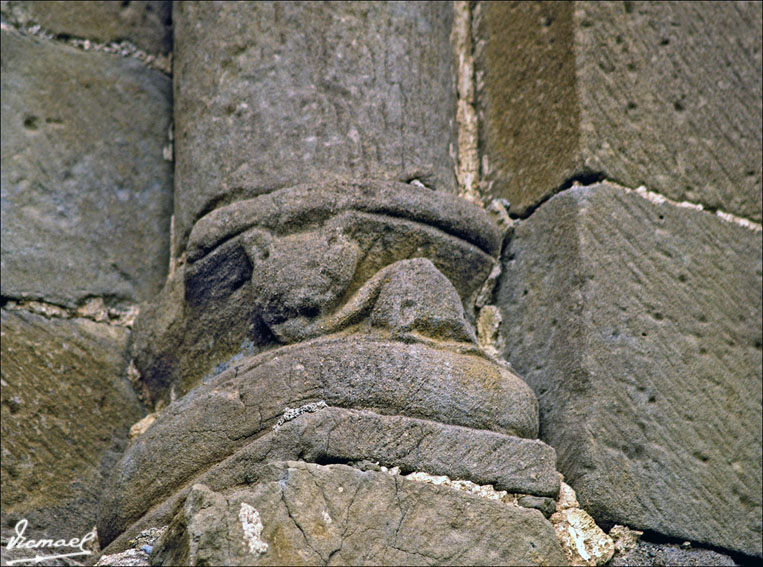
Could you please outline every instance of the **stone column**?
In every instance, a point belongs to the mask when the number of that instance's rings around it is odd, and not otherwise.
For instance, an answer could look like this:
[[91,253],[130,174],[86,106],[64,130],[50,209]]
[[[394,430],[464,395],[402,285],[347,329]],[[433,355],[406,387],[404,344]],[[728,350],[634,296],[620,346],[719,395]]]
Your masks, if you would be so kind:
[[224,3],[179,2],[175,14],[176,210],[177,251],[181,252],[192,225],[202,215],[221,204],[305,182],[358,179],[389,179],[407,183],[416,180],[431,189],[454,192],[455,114],[455,87],[450,42],[452,6],[442,2],[390,3],[383,2],[323,3]]
[[[452,4],[439,2],[393,3],[229,3],[183,2],[175,9],[175,179],[174,254],[182,263],[190,230],[201,217],[224,205],[302,183],[324,184],[330,181],[396,181],[421,189],[423,202],[430,191],[455,193],[456,117],[455,73],[450,39],[453,17]],[[270,341],[269,332],[252,312],[248,287],[241,289],[242,282],[248,279],[246,261],[210,264],[219,254],[205,260],[204,273],[214,273],[214,285],[197,268],[171,280],[160,298],[164,307],[146,315],[139,324],[133,356],[151,396],[168,398],[174,377],[183,375],[178,394],[239,352],[254,352]],[[196,283],[188,290],[178,282],[186,277]],[[215,301],[217,309],[195,307]],[[189,303],[186,309],[178,309],[188,295]]]
[[[472,325],[474,301],[499,256],[504,235],[484,210],[455,195],[454,166],[455,87],[451,46],[452,5],[448,3],[332,3],[328,4],[182,3],[177,15],[176,114],[177,142],[176,228],[178,264],[165,288],[137,323],[132,352],[148,398],[167,405],[147,432],[127,448],[99,505],[99,537],[116,552],[142,529],[170,523],[152,555],[155,563],[328,563],[408,563],[425,559],[432,562],[557,563],[565,561],[552,527],[540,513],[388,475],[386,471],[452,476],[479,493],[503,491],[533,495],[526,501],[547,511],[560,487],[553,450],[538,440],[537,403],[533,393],[508,366],[479,349]],[[382,515],[364,512],[378,505]]]

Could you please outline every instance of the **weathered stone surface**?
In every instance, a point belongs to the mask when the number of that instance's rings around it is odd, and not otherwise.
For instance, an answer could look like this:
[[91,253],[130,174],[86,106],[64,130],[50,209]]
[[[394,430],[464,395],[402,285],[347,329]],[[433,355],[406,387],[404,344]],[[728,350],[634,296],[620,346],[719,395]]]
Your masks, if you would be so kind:
[[436,340],[476,342],[467,320],[472,318],[473,297],[493,267],[501,243],[501,233],[484,211],[450,193],[423,191],[407,184],[391,182],[371,182],[355,184],[329,183],[292,187],[222,207],[204,216],[193,229],[187,251],[187,264],[174,273],[167,285],[136,322],[131,352],[151,399],[169,399],[172,387],[179,396],[198,384],[202,376],[212,374],[217,364],[225,366],[232,357],[248,356],[280,344],[366,327],[400,337],[414,334]]
[[22,311],[8,311],[2,309],[2,403],[2,518],[3,536],[23,517],[30,521],[25,537],[81,538],[95,525],[95,505],[107,477],[126,445],[128,429],[143,413],[125,376],[127,331],[123,328],[81,319],[49,319]]
[[152,555],[153,564],[165,565],[182,564],[274,565],[291,564],[366,564],[539,565],[565,565],[565,560],[549,524],[538,511],[506,505],[445,487],[429,485],[373,471],[362,472],[344,465],[323,466],[301,462],[282,462],[270,464],[259,483],[219,493],[199,484],[194,486]]
[[107,555],[101,557],[95,564],[96,567],[106,567],[110,566],[127,567],[149,567],[151,564],[150,557],[145,551],[131,548],[117,554]]
[[615,556],[609,565],[616,567],[638,565],[650,567],[662,567],[679,565],[684,566],[708,567],[713,566],[735,566],[740,565],[733,558],[717,551],[700,548],[685,547],[675,544],[656,543],[641,541],[634,550]]
[[[633,550],[638,544],[643,533],[642,531],[636,530],[632,530],[626,526],[616,524],[610,529],[608,534],[610,538],[612,538],[615,548],[615,555],[623,554]],[[559,490],[561,495],[563,487]]]
[[601,175],[633,188],[642,184],[675,200],[687,200],[760,221],[762,208],[761,155],[763,151],[762,64],[761,4],[757,2],[700,4],[660,2],[484,3],[476,8],[478,96],[482,116],[483,178],[491,187],[488,193],[511,200],[513,213],[525,214],[571,178]]
[[145,300],[160,290],[167,270],[172,186],[171,165],[161,157],[171,117],[170,79],[134,60],[78,50],[58,44],[43,42],[6,29],[2,30],[2,295],[40,299],[72,307],[90,296],[103,296],[114,302]]
[[137,536],[128,542],[129,547],[125,551],[114,554],[102,554],[95,563],[95,567],[118,566],[122,566],[147,567],[151,565],[151,561],[150,556],[159,538],[167,532],[168,526],[166,525],[159,528],[155,527],[141,531]]
[[[318,462],[345,462],[368,459],[409,471],[418,470],[465,479],[511,491],[550,496],[560,489],[553,451],[541,442],[513,436],[535,436],[535,399],[520,379],[485,361],[462,355],[446,356],[426,346],[389,343],[374,344],[359,339],[327,345],[307,344],[263,354],[234,367],[170,405],[154,424],[128,448],[100,502],[99,535],[104,546],[139,519],[153,505],[167,500],[163,508],[172,510],[171,501],[192,479],[222,489],[256,477],[256,470],[265,460],[298,458]],[[310,403],[321,399],[334,406],[372,408],[378,413],[329,408],[282,425],[275,431],[270,431],[287,405]]]
[[665,203],[657,204],[634,193],[605,184],[571,189],[553,197],[518,227],[503,260],[504,276],[496,297],[502,309],[506,339],[505,355],[538,394],[541,410],[541,438],[557,448],[560,470],[577,492],[581,505],[596,518],[752,554],[761,554],[761,234],[708,213]]
[[172,9],[172,1],[137,1],[125,2],[103,1],[76,1],[70,0],[65,2],[57,1],[13,1],[3,2],[3,15],[7,15],[20,24],[38,24],[48,31],[61,35],[93,40],[106,43],[126,40],[151,53],[168,53],[172,47],[171,15]]
[[[109,554],[124,548],[124,541],[139,529],[168,522],[194,483],[201,482],[218,491],[257,481],[264,465],[274,460],[298,459],[321,463],[332,462],[378,461],[386,466],[445,475],[514,492],[554,497],[560,488],[553,450],[533,438],[537,435],[537,401],[521,378],[480,350],[469,321],[472,301],[495,265],[502,234],[485,212],[450,193],[425,191],[393,180],[360,183],[334,182],[301,185],[220,206],[195,223],[182,264],[135,330],[136,367],[151,399],[173,399],[172,391],[184,396],[161,413],[157,420],[128,448],[99,504],[99,535]],[[236,354],[199,382],[197,374],[183,372],[189,361],[227,354],[218,338],[232,331],[242,341]],[[304,413],[297,421],[283,421]]]
[[195,220],[216,206],[283,187],[332,179],[393,179],[407,182],[416,179],[431,188],[454,192],[455,112],[456,107],[450,42],[452,5],[442,2],[390,3],[229,3],[183,2],[175,7],[175,104],[177,177],[175,203],[178,253],[183,247]]

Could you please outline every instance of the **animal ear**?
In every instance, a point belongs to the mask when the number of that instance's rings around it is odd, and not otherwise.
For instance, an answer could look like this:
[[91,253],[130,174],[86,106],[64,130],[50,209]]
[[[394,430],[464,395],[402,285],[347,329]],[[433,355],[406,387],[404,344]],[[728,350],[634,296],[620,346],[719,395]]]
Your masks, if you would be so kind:
[[242,234],[241,239],[241,244],[251,263],[254,266],[268,258],[269,254],[270,245],[273,239],[272,234],[268,231],[257,228],[249,230]]

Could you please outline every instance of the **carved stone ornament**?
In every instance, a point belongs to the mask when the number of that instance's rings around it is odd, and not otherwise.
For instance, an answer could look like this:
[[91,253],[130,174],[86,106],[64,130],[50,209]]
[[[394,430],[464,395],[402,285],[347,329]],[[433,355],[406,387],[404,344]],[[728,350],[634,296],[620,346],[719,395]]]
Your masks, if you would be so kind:
[[[137,326],[134,352],[151,397],[160,398],[172,389],[181,394],[128,449],[113,474],[100,505],[98,528],[103,545],[168,520],[195,484],[202,483],[214,491],[258,482],[268,462],[297,460],[319,463],[344,463],[367,460],[406,471],[417,470],[494,485],[497,489],[554,497],[560,490],[553,449],[535,439],[538,433],[538,407],[534,394],[518,376],[480,350],[470,323],[473,300],[499,255],[502,234],[483,210],[456,196],[395,182],[295,186],[223,206],[198,219],[188,241],[186,264]],[[229,360],[210,375],[218,343]],[[309,407],[293,420],[280,419],[286,408]],[[175,313],[164,324],[158,311]]]

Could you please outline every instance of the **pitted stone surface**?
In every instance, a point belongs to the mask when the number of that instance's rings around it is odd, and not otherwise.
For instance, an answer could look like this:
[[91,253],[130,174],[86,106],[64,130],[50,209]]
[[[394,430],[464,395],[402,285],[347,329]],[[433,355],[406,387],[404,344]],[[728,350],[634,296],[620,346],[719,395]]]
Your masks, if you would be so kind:
[[415,180],[429,188],[454,192],[455,113],[456,107],[450,39],[453,6],[442,2],[391,3],[225,3],[186,2],[175,4],[175,101],[177,178],[175,211],[180,252],[195,221],[216,206],[304,182],[322,182],[330,178]]
[[518,227],[503,260],[504,274],[497,297],[502,310],[506,340],[504,354],[539,396],[542,438],[557,449],[560,470],[575,489],[581,504],[594,518],[752,554],[761,552],[761,242],[760,233],[724,221],[711,214],[666,203],[658,205],[634,193],[603,184],[571,189],[553,197]]
[[691,201],[761,222],[763,189],[760,157],[763,152],[763,110],[760,103],[763,92],[763,33],[759,24],[763,16],[760,2],[725,3],[639,2],[513,3],[483,2],[475,9],[478,100],[481,117],[482,176],[490,194],[509,199],[512,212],[525,215],[572,178],[606,177],[631,188],[644,185],[677,201]]
[[[362,472],[344,465],[323,466],[294,461],[274,463],[265,469],[260,484],[219,492],[211,490],[205,485],[194,486],[173,520],[167,533],[158,543],[153,560],[159,565],[182,564],[274,565],[291,564],[453,564],[565,565],[565,559],[548,523],[539,512],[484,499],[445,487],[429,485],[373,471]],[[256,512],[256,521],[251,524],[242,520],[241,509]]]
[[475,38],[475,67],[477,79],[477,107],[480,118],[481,177],[487,194],[508,199],[511,213],[525,214],[566,180],[580,172],[580,161],[577,154],[580,122],[576,86],[574,43],[573,2],[476,2],[473,11]]
[[148,300],[162,287],[167,271],[172,190],[172,165],[161,156],[171,118],[171,80],[134,60],[78,50],[55,43],[40,41],[7,29],[2,30],[2,295],[17,298],[41,299],[72,308],[92,296],[105,297],[115,302]]

